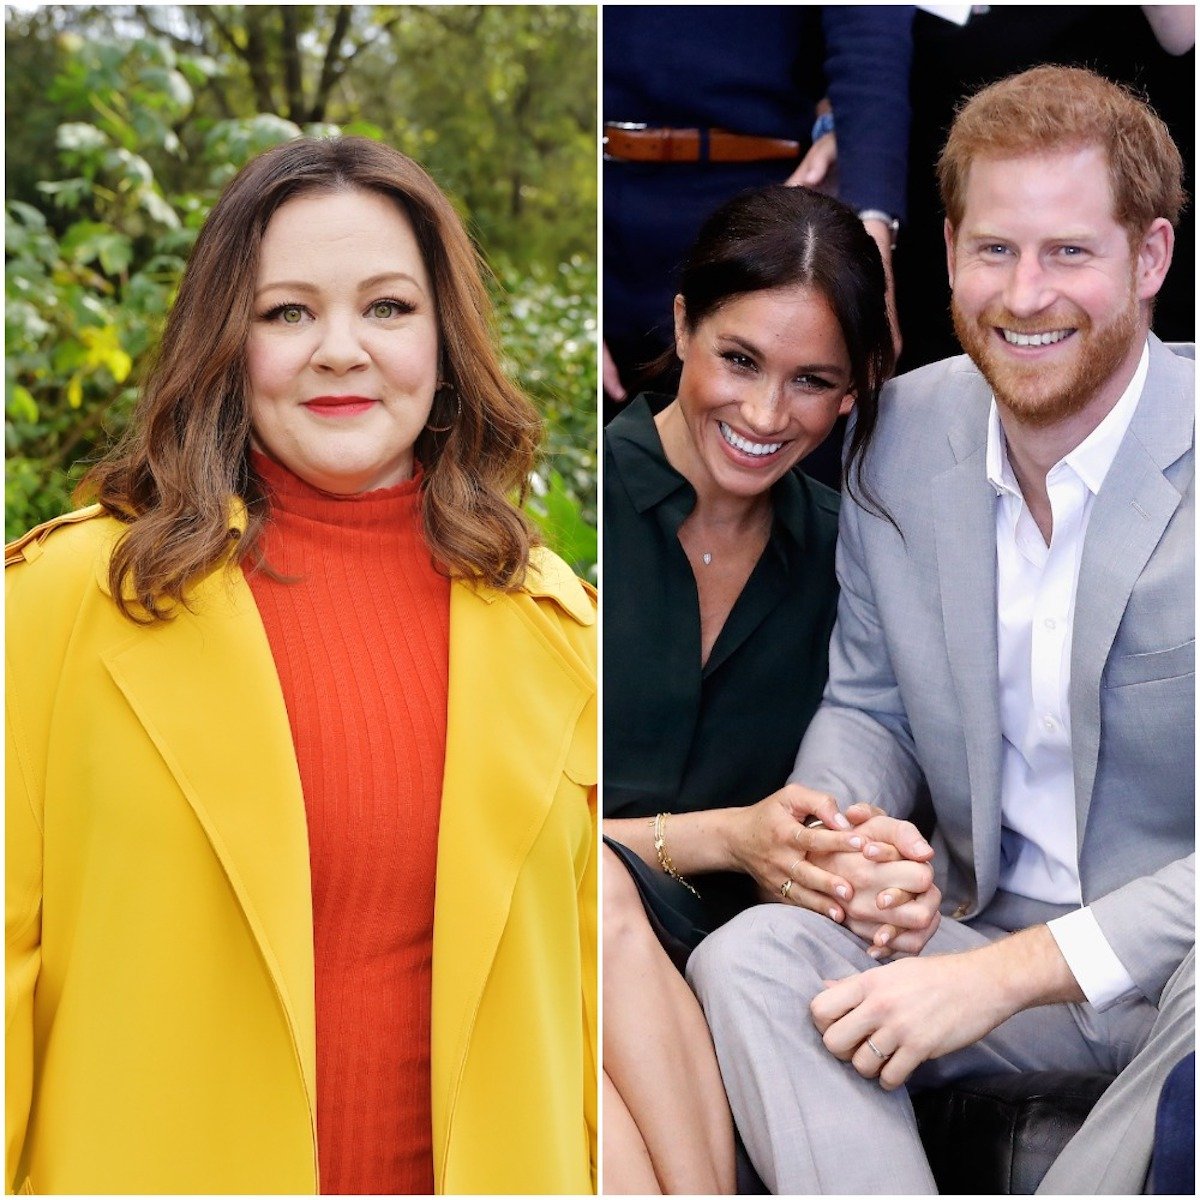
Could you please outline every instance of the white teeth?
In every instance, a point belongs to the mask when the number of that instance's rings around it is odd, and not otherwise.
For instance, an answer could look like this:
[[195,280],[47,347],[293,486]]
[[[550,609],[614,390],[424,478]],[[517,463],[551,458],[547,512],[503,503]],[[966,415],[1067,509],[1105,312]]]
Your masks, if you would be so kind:
[[756,443],[748,441],[737,434],[724,421],[718,421],[718,426],[722,435],[729,444],[743,452],[756,456],[765,456],[777,452],[784,444],[783,442],[769,443]]
[[1052,344],[1062,340],[1072,333],[1072,329],[1063,329],[1031,334],[1017,333],[1003,328],[1001,331],[1005,340],[1010,344],[1018,346],[1036,346]]

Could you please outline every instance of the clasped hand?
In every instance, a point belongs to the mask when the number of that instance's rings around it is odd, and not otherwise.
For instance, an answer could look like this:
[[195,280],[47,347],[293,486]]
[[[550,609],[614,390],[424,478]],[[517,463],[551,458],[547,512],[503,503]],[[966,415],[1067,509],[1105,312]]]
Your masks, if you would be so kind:
[[[940,897],[928,861],[934,853],[913,826],[862,803],[841,813],[834,798],[791,783],[759,803],[735,812],[729,852],[738,868],[756,879],[763,900],[797,904],[842,923],[873,946],[868,953],[881,958],[897,950],[917,954],[938,926]],[[820,819],[825,827],[810,828],[802,823],[810,815]]]

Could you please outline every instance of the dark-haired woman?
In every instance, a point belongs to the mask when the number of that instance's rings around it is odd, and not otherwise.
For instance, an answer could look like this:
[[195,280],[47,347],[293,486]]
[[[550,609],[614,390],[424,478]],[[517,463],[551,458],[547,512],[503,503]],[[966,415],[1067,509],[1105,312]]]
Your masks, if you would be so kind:
[[858,920],[868,878],[871,904],[887,890],[897,906],[922,882],[920,863],[869,864],[861,886],[829,868],[861,856],[872,827],[849,822],[832,799],[783,782],[824,687],[836,601],[834,565],[838,496],[799,471],[798,463],[828,435],[838,415],[858,407],[848,460],[850,487],[875,425],[877,395],[894,361],[879,252],[851,209],[805,189],[780,186],[744,193],[710,217],[685,265],[675,307],[675,352],[682,366],[676,396],[641,396],[606,431],[604,606],[605,625],[604,994],[605,1191],[616,1193],[728,1193],[734,1186],[732,1127],[707,1027],[678,968],[702,937],[747,905],[765,899],[804,905],[885,943],[897,931]]
[[489,341],[479,264],[453,207],[418,165],[378,143],[349,138],[292,141],[257,158],[232,181],[201,230],[129,435],[84,482],[99,503],[37,529],[8,549],[7,1188],[28,1193],[271,1193],[587,1192],[593,1189],[595,1110],[594,596],[537,539],[510,495],[524,487],[539,435],[537,415],[503,375]]

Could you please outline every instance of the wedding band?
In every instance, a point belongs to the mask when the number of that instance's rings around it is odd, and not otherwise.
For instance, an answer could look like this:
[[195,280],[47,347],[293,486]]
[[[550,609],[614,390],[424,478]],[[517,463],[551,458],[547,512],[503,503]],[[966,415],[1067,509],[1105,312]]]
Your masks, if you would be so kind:
[[787,902],[790,891],[793,885],[793,879],[789,877],[780,887],[780,892],[783,899]]
[[866,1040],[866,1044],[871,1051],[881,1060],[885,1061],[891,1057],[894,1052],[890,1053],[884,1053],[874,1044],[869,1036]]

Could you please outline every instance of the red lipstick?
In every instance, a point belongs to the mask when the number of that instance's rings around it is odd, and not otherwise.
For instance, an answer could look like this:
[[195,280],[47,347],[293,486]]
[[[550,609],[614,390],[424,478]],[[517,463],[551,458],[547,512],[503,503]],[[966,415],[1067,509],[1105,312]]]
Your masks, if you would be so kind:
[[378,402],[372,398],[355,395],[328,395],[316,397],[304,402],[304,407],[319,415],[334,417],[346,417],[361,414]]

